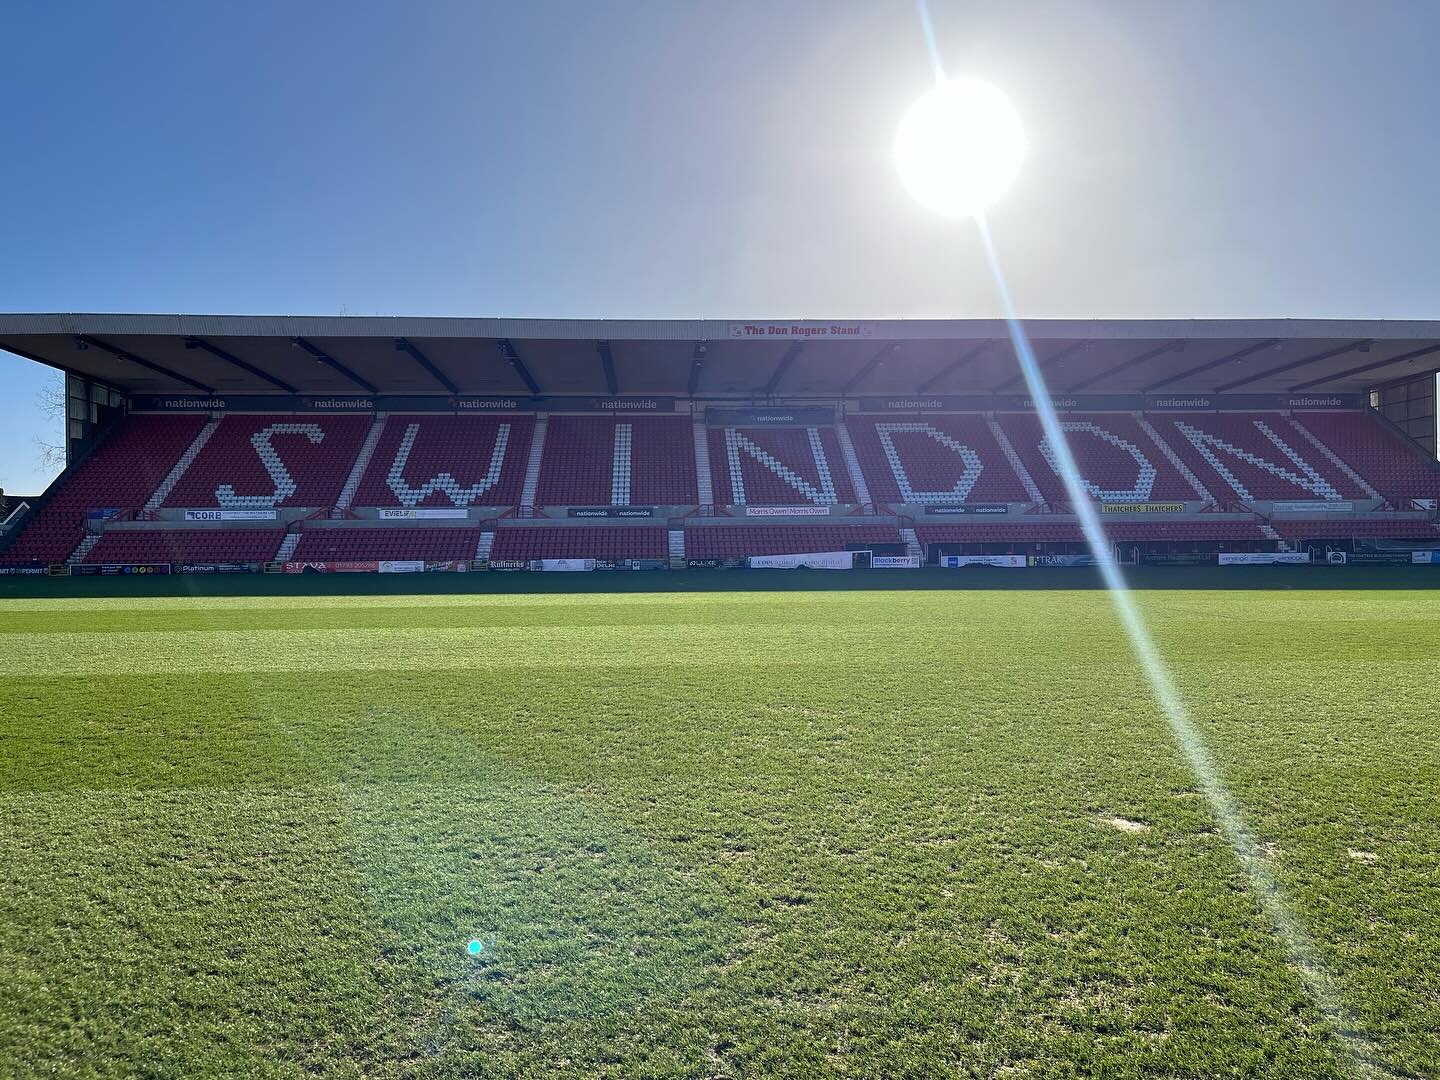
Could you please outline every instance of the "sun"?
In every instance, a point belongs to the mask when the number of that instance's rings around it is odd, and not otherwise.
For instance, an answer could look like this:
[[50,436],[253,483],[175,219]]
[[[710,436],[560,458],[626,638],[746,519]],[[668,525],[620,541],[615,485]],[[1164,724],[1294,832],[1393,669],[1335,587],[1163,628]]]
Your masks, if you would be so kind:
[[1027,143],[1017,110],[1003,93],[987,83],[969,78],[938,83],[911,106],[902,118],[894,144],[895,161],[905,188],[920,204],[946,217],[962,218],[980,215],[1011,188],[1027,151]]

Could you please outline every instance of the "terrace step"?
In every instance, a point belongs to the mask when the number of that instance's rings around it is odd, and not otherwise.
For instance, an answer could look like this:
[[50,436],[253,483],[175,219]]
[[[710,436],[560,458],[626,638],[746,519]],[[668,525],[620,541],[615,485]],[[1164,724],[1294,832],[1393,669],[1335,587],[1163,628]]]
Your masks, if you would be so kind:
[[671,569],[684,569],[686,565],[684,534],[684,529],[669,529],[668,534],[668,545],[669,563]]
[[857,501],[874,511],[868,487],[844,419],[836,423],[836,434],[854,489]]
[[488,562],[495,538],[495,530],[483,530],[478,540],[474,556],[475,560],[481,562]]
[[81,563],[90,552],[99,542],[102,537],[100,533],[86,535],[67,559],[67,563],[73,565]]
[[702,420],[696,420],[693,428],[694,444],[697,478],[697,496],[700,505],[709,506],[714,503],[711,467],[707,430]]
[[351,506],[359,485],[380,440],[387,416],[385,413],[377,413],[349,473],[336,502],[336,508],[346,509]]
[[613,506],[629,506],[631,498],[632,424],[625,422],[618,422],[614,429],[612,459],[612,482],[611,501]]
[[548,424],[548,413],[541,412],[536,415],[530,451],[526,469],[520,502],[522,506],[534,507],[543,456],[544,446]]
[[219,425],[220,418],[212,416],[198,432],[189,446],[162,480],[141,509],[145,512],[150,512],[159,508],[174,488],[190,465],[204,448]]
[[1031,501],[1037,503],[1044,503],[1046,500],[1006,434],[993,416],[988,416],[986,422],[1002,452],[1024,487]]
[[288,532],[278,548],[273,561],[282,562],[291,559],[301,538],[302,534],[299,530]]
[[922,548],[917,535],[913,527],[903,527],[899,529],[902,540],[906,543],[906,555],[919,561],[922,557]]

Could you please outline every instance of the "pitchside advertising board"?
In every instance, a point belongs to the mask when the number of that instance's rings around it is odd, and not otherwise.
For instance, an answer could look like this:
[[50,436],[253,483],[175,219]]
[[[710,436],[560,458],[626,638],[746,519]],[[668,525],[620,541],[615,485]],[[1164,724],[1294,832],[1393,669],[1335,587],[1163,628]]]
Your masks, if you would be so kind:
[[77,564],[70,567],[70,574],[80,576],[122,576],[169,575],[172,571],[171,564]]
[[[1053,397],[1050,402],[1057,411],[1094,412],[1117,411],[1320,410],[1349,410],[1363,408],[1363,396],[1356,394],[1297,395],[1278,394],[1236,394],[1232,395],[1065,395]],[[889,397],[861,397],[858,404],[858,412],[1034,412],[1035,400],[1025,395],[917,395]]]
[[614,412],[667,413],[676,411],[675,397],[601,397],[426,395],[339,395],[323,396],[301,395],[138,395],[130,399],[131,410],[139,412],[290,412],[313,413],[348,412],[439,412],[454,413],[533,412],[537,411],[610,413]]
[[1312,561],[1309,552],[1223,552],[1218,554],[1218,564],[1222,566],[1259,565],[1308,565]]
[[1027,556],[1022,554],[978,554],[974,555],[944,555],[939,557],[939,565],[943,568],[961,568],[973,566],[1012,568],[1023,568],[1028,565]]

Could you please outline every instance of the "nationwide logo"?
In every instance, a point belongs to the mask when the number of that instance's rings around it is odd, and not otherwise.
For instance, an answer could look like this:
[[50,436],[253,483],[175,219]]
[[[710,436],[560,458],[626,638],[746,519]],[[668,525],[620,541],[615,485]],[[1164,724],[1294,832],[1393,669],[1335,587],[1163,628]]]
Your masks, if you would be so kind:
[[1298,397],[1287,399],[1287,404],[1292,407],[1340,406],[1344,404],[1344,399],[1337,397]]
[[943,407],[943,402],[937,398],[917,399],[899,399],[885,401],[885,407],[891,409],[919,409],[930,408],[937,409]]
[[592,406],[602,410],[656,410],[660,407],[658,401],[651,399],[626,399],[622,400],[606,399],[593,399]]
[[227,405],[225,398],[215,397],[213,398],[164,398],[160,403],[163,408],[188,410],[195,409],[223,409]]
[[1160,408],[1189,408],[1194,407],[1205,408],[1210,407],[1212,403],[1211,399],[1204,397],[1181,397],[1177,398],[1158,398],[1153,403],[1153,407]]
[[374,408],[374,400],[368,397],[352,398],[313,398],[307,397],[302,399],[303,408],[318,410],[365,410]]
[[[1050,403],[1053,407],[1060,408],[1072,408],[1077,407],[1079,403],[1077,399],[1072,397],[1066,397],[1062,398],[1051,398]],[[1024,398],[1021,403],[1022,407],[1032,409],[1036,406],[1032,398]]]
[[519,409],[519,402],[515,399],[452,397],[449,400],[451,407],[460,410],[499,410],[506,411]]

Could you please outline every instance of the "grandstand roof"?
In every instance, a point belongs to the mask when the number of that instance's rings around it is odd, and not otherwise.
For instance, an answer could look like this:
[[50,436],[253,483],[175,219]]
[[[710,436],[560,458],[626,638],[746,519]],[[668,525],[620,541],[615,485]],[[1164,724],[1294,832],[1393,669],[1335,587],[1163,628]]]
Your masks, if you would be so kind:
[[[991,319],[645,320],[95,314],[0,314],[0,349],[141,394],[352,394],[657,395],[788,399],[870,395],[1023,393],[1003,321]],[[1440,321],[1314,320],[1035,320],[1025,322],[1053,392],[1067,394],[1357,392],[1440,366]]]

